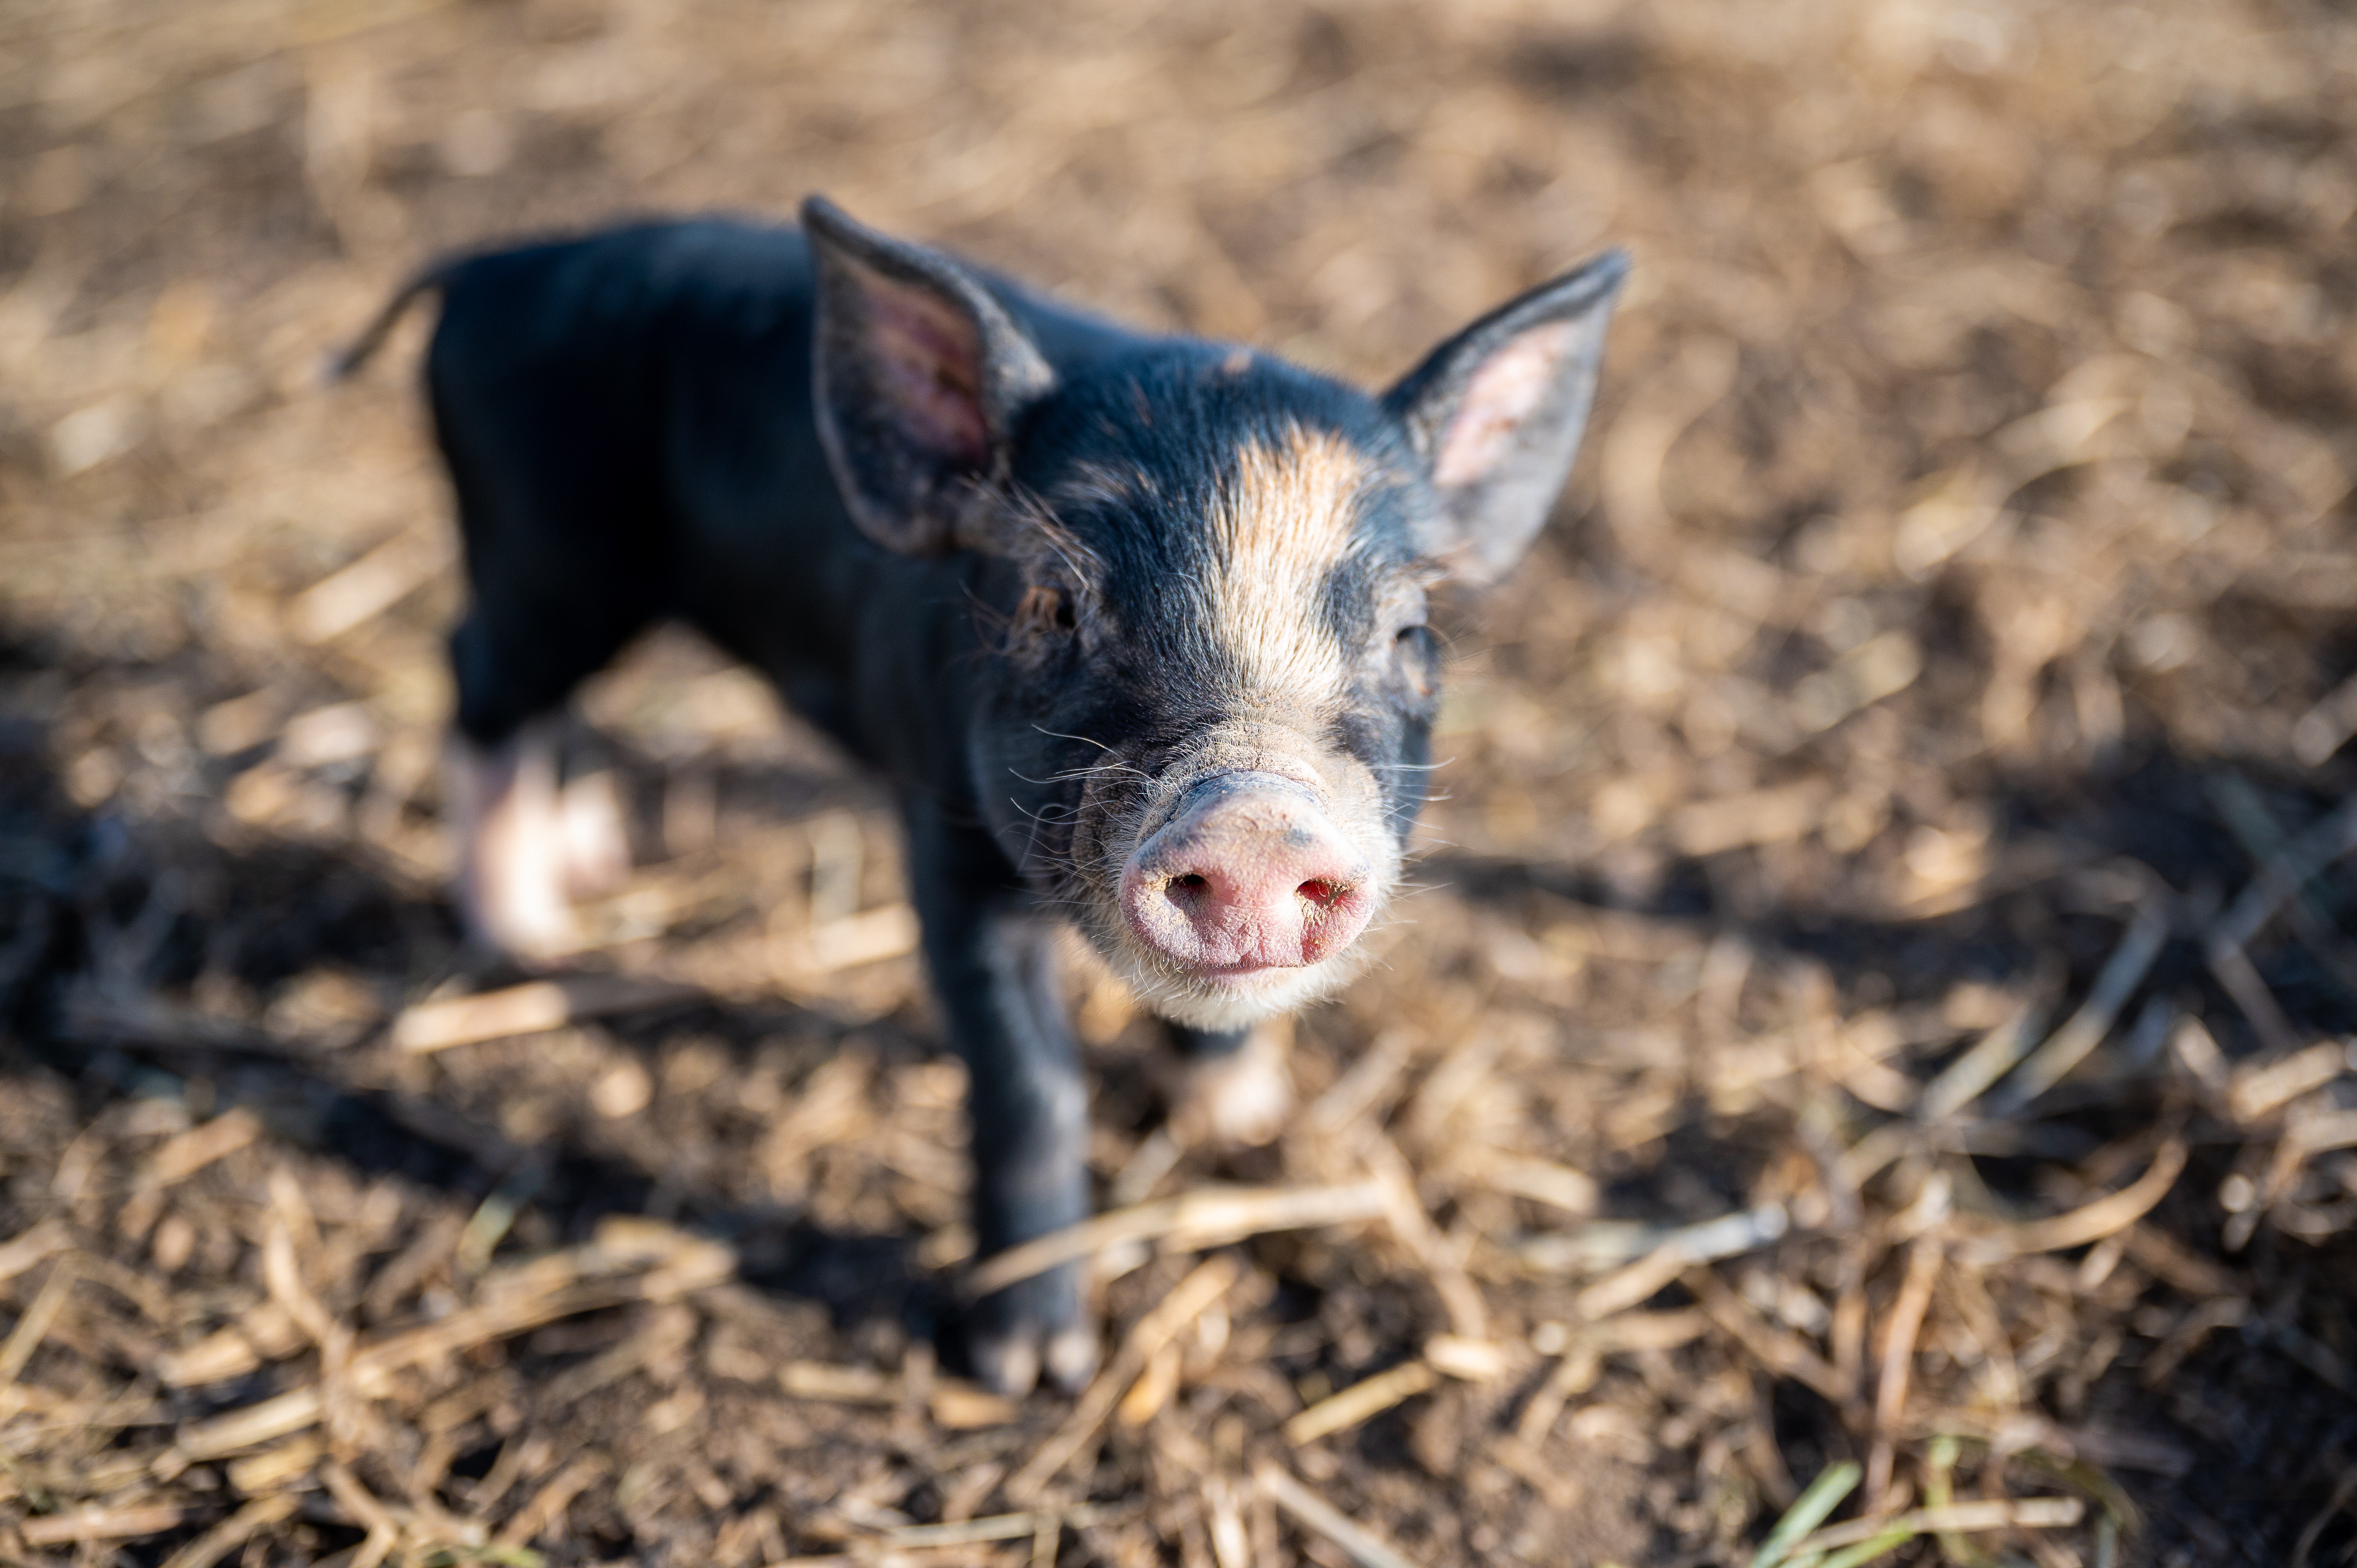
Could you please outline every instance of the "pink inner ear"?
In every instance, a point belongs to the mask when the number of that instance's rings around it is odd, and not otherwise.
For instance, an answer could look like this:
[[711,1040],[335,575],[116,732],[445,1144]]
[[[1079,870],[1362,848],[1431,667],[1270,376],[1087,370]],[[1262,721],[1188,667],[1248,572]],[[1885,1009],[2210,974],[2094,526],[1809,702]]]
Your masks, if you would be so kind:
[[1435,462],[1434,481],[1444,489],[1482,482],[1512,450],[1518,427],[1540,405],[1554,381],[1574,330],[1573,322],[1557,322],[1529,329],[1490,356],[1472,376],[1449,423]]
[[898,413],[907,435],[921,447],[967,467],[985,467],[989,454],[989,434],[980,395],[980,347],[977,330],[962,311],[927,290],[871,275],[865,280],[872,346],[883,396]]

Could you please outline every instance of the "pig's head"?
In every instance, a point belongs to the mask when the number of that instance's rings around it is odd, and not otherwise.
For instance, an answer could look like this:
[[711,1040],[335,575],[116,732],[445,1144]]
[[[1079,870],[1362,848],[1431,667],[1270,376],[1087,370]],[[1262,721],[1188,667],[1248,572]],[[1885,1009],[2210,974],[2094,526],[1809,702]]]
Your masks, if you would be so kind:
[[1427,590],[1448,577],[1485,585],[1512,568],[1544,522],[1576,455],[1624,260],[1617,252],[1522,296],[1450,338],[1391,391],[1375,397],[1256,352],[1189,340],[1150,340],[1050,366],[1040,347],[973,274],[944,256],[877,235],[815,199],[805,209],[820,277],[817,369],[819,424],[846,506],[871,539],[911,555],[961,554],[982,631],[966,753],[986,824],[1041,897],[1066,909],[1142,1001],[1169,1018],[1204,1029],[1232,1029],[1329,993],[1354,972],[1363,933],[1399,884],[1405,845],[1426,793],[1441,652],[1426,621]]

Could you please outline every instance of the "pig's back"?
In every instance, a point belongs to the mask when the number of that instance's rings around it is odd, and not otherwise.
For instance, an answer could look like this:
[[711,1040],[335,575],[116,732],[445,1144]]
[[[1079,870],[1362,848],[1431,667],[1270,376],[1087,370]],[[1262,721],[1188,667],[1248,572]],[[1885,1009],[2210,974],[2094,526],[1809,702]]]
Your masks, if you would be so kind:
[[[917,620],[971,613],[963,594],[931,595],[921,585],[937,575],[890,556],[856,532],[837,495],[813,423],[812,367],[813,267],[799,229],[716,218],[649,223],[471,257],[450,268],[427,370],[435,418],[454,473],[479,590],[498,591],[486,577],[560,571],[570,597],[629,598],[654,616],[686,619],[733,654],[763,669],[797,707],[862,751],[853,694],[873,689],[878,600]],[[1132,336],[992,278],[988,284],[1060,370],[1135,346]],[[920,641],[937,641],[949,628],[908,627]]]

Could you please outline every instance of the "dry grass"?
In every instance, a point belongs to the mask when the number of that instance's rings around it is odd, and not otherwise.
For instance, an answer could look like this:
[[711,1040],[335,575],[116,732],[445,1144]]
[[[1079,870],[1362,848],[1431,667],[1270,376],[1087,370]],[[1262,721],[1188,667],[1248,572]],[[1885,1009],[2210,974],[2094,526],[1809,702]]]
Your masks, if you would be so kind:
[[[2052,7],[2019,3],[1114,5],[346,0],[57,5],[0,5],[0,1559],[50,1563],[2330,1563],[2357,1545],[2355,944],[2341,857],[2357,843],[2357,554],[2350,552],[2357,27],[2320,2]],[[584,746],[632,810],[643,863],[575,978],[515,993],[463,967],[442,908],[433,769],[453,586],[448,528],[407,372],[416,322],[361,385],[317,391],[318,360],[433,250],[651,208],[786,211],[809,188],[1132,317],[1265,342],[1351,375],[1386,376],[1470,313],[1611,240],[1640,256],[1581,477],[1529,570],[1459,622],[1462,654],[1421,881],[1373,975],[1298,1028],[1305,1113],[1275,1149],[1225,1160],[1162,1129],[1153,1030],[1101,979],[1075,983],[1098,1091],[1092,1156],[1114,1218],[1071,1242],[1107,1276],[1108,1371],[1080,1402],[993,1400],[935,1360],[966,1263],[959,1069],[934,1057],[885,800],[702,649],[662,639],[586,697]]]

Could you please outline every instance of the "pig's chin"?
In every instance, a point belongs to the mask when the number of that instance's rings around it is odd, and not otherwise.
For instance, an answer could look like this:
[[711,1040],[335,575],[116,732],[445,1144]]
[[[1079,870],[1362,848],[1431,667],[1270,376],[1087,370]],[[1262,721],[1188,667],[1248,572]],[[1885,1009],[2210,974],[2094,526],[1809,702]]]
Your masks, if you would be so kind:
[[1111,940],[1100,925],[1095,946],[1142,1006],[1172,1022],[1212,1033],[1240,1029],[1329,996],[1353,978],[1363,966],[1362,945],[1358,943],[1314,964],[1207,971],[1184,966],[1146,952],[1121,931],[1116,918]]

